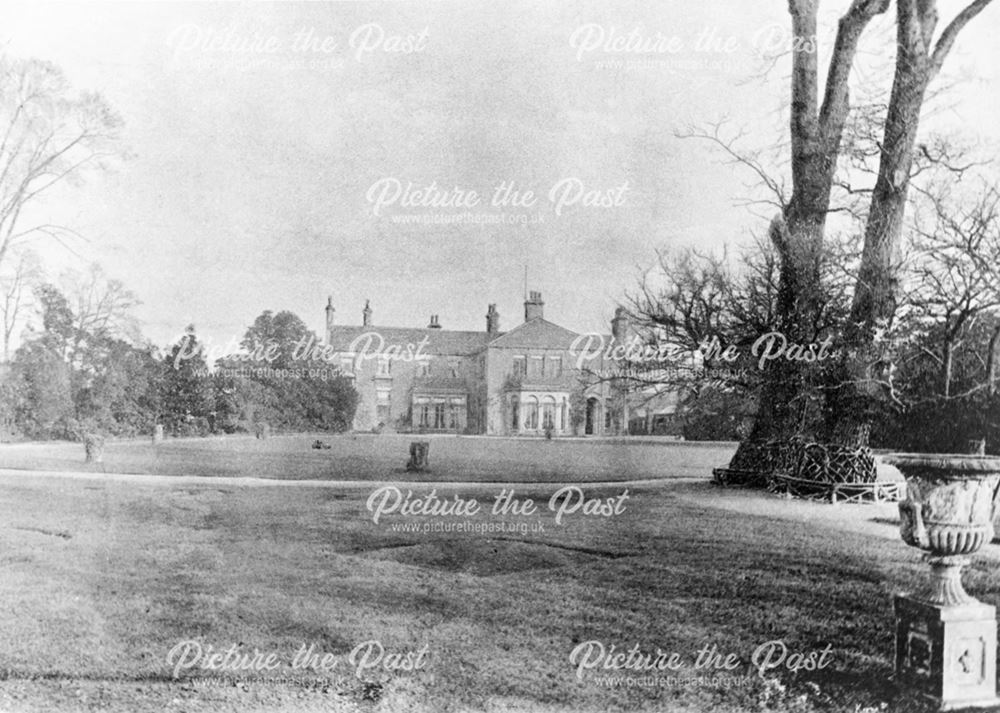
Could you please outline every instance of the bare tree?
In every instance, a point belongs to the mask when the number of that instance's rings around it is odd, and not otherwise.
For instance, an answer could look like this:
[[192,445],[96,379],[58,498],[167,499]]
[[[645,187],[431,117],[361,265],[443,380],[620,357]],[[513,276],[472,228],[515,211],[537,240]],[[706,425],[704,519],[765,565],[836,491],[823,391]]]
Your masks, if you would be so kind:
[[896,0],[897,50],[894,78],[885,120],[879,158],[879,169],[866,221],[863,251],[848,324],[846,358],[844,364],[844,386],[834,396],[832,438],[866,442],[874,410],[887,383],[891,383],[891,354],[887,357],[883,350],[882,336],[890,326],[896,310],[900,287],[902,234],[921,112],[930,83],[938,74],[962,30],[993,1],[974,0],[963,8],[935,39],[938,17],[937,0]]
[[732,292],[732,276],[725,256],[721,257],[692,248],[675,250],[662,250],[657,252],[657,263],[640,283],[638,292],[629,298],[629,309],[633,323],[643,328],[644,343],[664,342],[686,353],[697,352],[705,342],[716,337],[726,341],[733,335]]
[[[913,320],[940,331],[940,351],[930,354],[940,366],[940,396],[951,398],[955,351],[981,316],[1000,310],[1000,190],[995,186],[982,186],[966,192],[950,183],[942,183],[933,190],[922,192],[915,211],[903,273],[902,305],[913,312]],[[992,359],[996,338],[994,334],[986,362]]]
[[[776,305],[776,323],[791,341],[808,341],[822,308],[820,274],[829,214],[842,208],[862,221],[864,237],[840,368],[829,373],[827,422],[818,436],[831,441],[866,444],[875,402],[891,391],[890,364],[880,345],[896,306],[899,280],[901,228],[911,176],[921,168],[915,158],[935,159],[933,150],[915,152],[920,115],[930,87],[962,29],[992,1],[974,0],[958,13],[936,40],[937,0],[897,0],[896,32],[897,46],[892,87],[884,108],[876,99],[852,108],[850,85],[862,36],[875,18],[889,10],[891,0],[853,0],[839,19],[821,93],[818,30],[819,0],[788,0],[793,35],[789,115],[790,195],[782,182],[771,177],[755,155],[743,154],[713,131],[702,135],[721,145],[733,159],[754,170],[780,210],[770,224],[769,236],[780,258],[780,275]],[[802,420],[794,407],[802,385],[800,365],[778,359],[767,371],[756,420],[748,440],[784,439],[798,432]],[[872,187],[851,185],[852,168],[867,165],[877,158],[876,179]],[[833,202],[834,189],[843,189],[853,201],[841,206]],[[858,197],[870,200],[867,210],[858,208]],[[947,154],[935,158],[947,163]]]
[[41,267],[37,255],[29,250],[19,250],[12,253],[6,269],[0,269],[0,312],[2,314],[3,350],[3,361],[9,361],[15,328],[21,323],[26,312],[30,309],[32,290],[41,276]]
[[0,267],[4,262],[12,247],[25,240],[46,236],[61,242],[75,233],[67,227],[48,223],[23,224],[27,208],[58,184],[82,178],[88,170],[105,167],[112,158],[121,155],[118,144],[121,121],[101,96],[93,93],[71,94],[67,80],[60,70],[52,64],[34,59],[20,60],[0,56]]
[[[762,236],[756,236],[737,253],[712,254],[690,248],[659,252],[657,263],[641,280],[638,291],[627,299],[630,322],[638,340],[637,356],[619,360],[609,379],[629,391],[655,397],[665,392],[695,395],[705,387],[750,396],[758,394],[764,374],[759,367],[760,340],[781,329],[778,302],[781,258],[775,245]],[[855,237],[836,234],[824,242],[817,262],[818,280],[812,287],[816,299],[812,322],[802,326],[815,344],[840,326],[849,308],[846,289],[855,274],[859,250]],[[801,370],[792,401],[783,405],[794,416],[796,429],[818,420],[818,410],[809,406],[818,402],[818,369]]]
[[[783,332],[789,340],[802,343],[812,339],[823,307],[819,288],[828,216],[836,209],[832,206],[833,191],[844,183],[837,173],[844,138],[852,112],[849,84],[862,36],[874,19],[887,11],[891,0],[853,0],[838,22],[832,55],[826,68],[824,92],[821,98],[818,29],[819,0],[788,0],[792,29],[789,166],[791,188],[762,162],[760,152],[746,153],[735,148],[736,140],[723,138],[718,126],[707,132],[689,132],[684,135],[708,139],[722,147],[732,160],[752,169],[771,198],[764,202],[779,208],[768,229],[768,238],[777,254],[778,283],[775,298],[775,328]],[[799,364],[779,360],[769,364],[756,418],[748,440],[764,440],[790,437],[801,428],[801,415],[795,407],[801,383]]]
[[82,348],[86,347],[89,339],[119,338],[134,342],[138,339],[138,325],[129,311],[140,302],[134,293],[125,287],[120,280],[108,278],[100,266],[94,262],[85,273],[67,271],[61,277],[60,282],[69,304],[73,317],[72,342],[69,346],[71,358],[80,354]]

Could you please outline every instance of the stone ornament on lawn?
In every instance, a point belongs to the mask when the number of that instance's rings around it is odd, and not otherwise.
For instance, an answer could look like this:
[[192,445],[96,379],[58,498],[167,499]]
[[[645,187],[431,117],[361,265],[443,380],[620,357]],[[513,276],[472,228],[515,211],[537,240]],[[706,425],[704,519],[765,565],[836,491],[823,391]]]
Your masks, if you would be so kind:
[[89,433],[84,435],[85,457],[85,461],[89,463],[103,463],[104,437],[98,434]]
[[423,471],[429,469],[429,446],[431,444],[427,441],[418,441],[416,442],[411,442],[409,449],[410,457],[406,467],[406,471]]
[[885,459],[903,473],[907,482],[907,498],[899,504],[901,537],[907,544],[925,551],[932,572],[924,586],[912,594],[895,596],[896,628],[896,678],[937,701],[941,710],[999,705],[996,695],[996,608],[970,597],[961,584],[961,570],[970,557],[993,538],[993,519],[1000,480],[1000,458],[962,455],[913,455],[894,455]]

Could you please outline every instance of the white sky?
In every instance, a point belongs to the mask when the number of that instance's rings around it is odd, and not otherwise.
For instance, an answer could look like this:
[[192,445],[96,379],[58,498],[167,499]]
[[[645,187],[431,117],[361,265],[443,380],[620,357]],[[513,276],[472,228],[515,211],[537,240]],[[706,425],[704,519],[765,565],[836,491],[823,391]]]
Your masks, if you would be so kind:
[[[735,204],[750,177],[723,163],[704,143],[676,139],[674,130],[727,117],[763,144],[785,130],[780,111],[787,90],[784,65],[762,80],[753,49],[787,25],[786,0],[750,3],[745,0],[594,2],[217,3],[54,3],[34,1],[0,4],[0,44],[12,55],[41,57],[61,65],[77,88],[101,91],[126,120],[125,144],[135,156],[116,171],[61,190],[36,210],[39,217],[68,223],[89,238],[74,248],[85,261],[96,260],[140,295],[144,334],[163,345],[191,322],[215,343],[239,336],[261,310],[291,309],[319,332],[327,295],[332,293],[341,323],[358,323],[365,298],[372,299],[376,325],[423,326],[433,312],[447,328],[484,329],[487,303],[497,302],[504,330],[520,323],[524,264],[529,266],[530,288],[544,292],[547,318],[576,330],[605,329],[615,305],[661,246],[684,243],[717,246],[743,239],[763,222]],[[954,108],[935,120],[992,143],[999,139],[1000,6],[997,2],[966,30],[947,70],[976,78],[954,91]],[[458,210],[387,208],[376,217],[365,194],[382,178],[477,191],[484,198],[473,213],[524,213],[545,223],[522,226],[399,225],[388,216],[402,212],[455,214]],[[589,24],[609,34],[674,38],[676,51],[657,55],[581,50],[578,29]],[[623,205],[605,208],[569,206],[557,217],[547,195],[554,183],[571,177],[601,192],[628,183]],[[491,209],[492,188],[504,180],[540,195],[532,209]],[[52,273],[81,259],[50,245],[43,256]],[[349,38],[367,24],[378,48],[358,55]],[[327,53],[293,48],[303,33],[336,43]],[[731,51],[695,46],[706,31],[731,44]],[[409,39],[416,52],[384,52],[395,34]],[[271,40],[273,52],[242,51],[239,46]],[[827,0],[823,11],[831,18],[848,3]],[[964,3],[941,0],[942,15],[951,16]],[[601,63],[638,60],[654,66],[610,67]],[[205,49],[213,34],[229,46]]]

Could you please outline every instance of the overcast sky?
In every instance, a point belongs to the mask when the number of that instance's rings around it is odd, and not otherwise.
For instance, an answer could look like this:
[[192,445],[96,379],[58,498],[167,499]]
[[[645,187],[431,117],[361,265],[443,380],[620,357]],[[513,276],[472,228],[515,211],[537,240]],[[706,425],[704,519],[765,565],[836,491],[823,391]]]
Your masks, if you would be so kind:
[[[497,302],[504,330],[520,323],[525,264],[531,289],[544,293],[547,318],[577,331],[605,329],[616,303],[663,246],[682,244],[713,246],[739,242],[763,222],[736,205],[751,177],[726,164],[704,143],[676,138],[676,130],[725,118],[749,131],[748,145],[780,136],[787,75],[783,64],[761,79],[758,53],[778,49],[787,39],[786,1],[730,1],[581,2],[221,3],[48,3],[3,3],[0,42],[11,55],[40,57],[61,65],[77,88],[101,91],[127,122],[123,140],[133,157],[114,171],[55,193],[37,210],[39,217],[70,224],[88,239],[73,246],[77,256],[53,245],[41,249],[49,270],[95,260],[139,294],[144,334],[163,345],[192,322],[215,343],[240,334],[263,309],[291,309],[320,331],[326,296],[332,294],[340,323],[359,324],[364,299],[372,299],[376,325],[421,326],[435,313],[446,328],[484,329],[487,303]],[[935,120],[990,142],[999,140],[1000,5],[990,8],[964,33],[947,69],[973,78],[953,93],[954,107]],[[447,220],[466,213],[481,221],[497,214],[526,224],[403,224],[401,216]],[[434,183],[447,207],[401,206],[407,183],[420,190]],[[495,191],[502,182],[535,195],[527,206],[493,206]],[[823,11],[831,18],[847,3],[827,1]],[[941,0],[942,12],[950,17],[963,3]]]

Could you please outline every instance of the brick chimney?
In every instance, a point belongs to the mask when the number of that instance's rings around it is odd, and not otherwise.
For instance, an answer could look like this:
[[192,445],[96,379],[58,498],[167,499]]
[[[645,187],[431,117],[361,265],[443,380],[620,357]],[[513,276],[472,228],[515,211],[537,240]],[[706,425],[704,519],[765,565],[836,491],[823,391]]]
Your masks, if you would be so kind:
[[489,335],[495,335],[499,333],[499,320],[500,316],[496,308],[496,304],[488,304],[488,311],[486,315],[487,325],[486,330]]
[[333,306],[332,295],[328,297],[328,302],[325,309],[326,321],[326,342],[329,343],[331,338],[332,331],[334,327],[335,315],[335,309]]
[[363,326],[367,327],[372,325],[372,310],[370,306],[370,301],[366,300],[365,306],[363,310]]
[[614,317],[611,321],[612,334],[616,343],[621,344],[625,343],[628,337],[629,324],[629,320],[625,309],[620,306],[616,308]]
[[525,316],[525,322],[538,318],[543,318],[543,312],[544,304],[541,293],[536,291],[530,291],[528,300],[524,302]]

